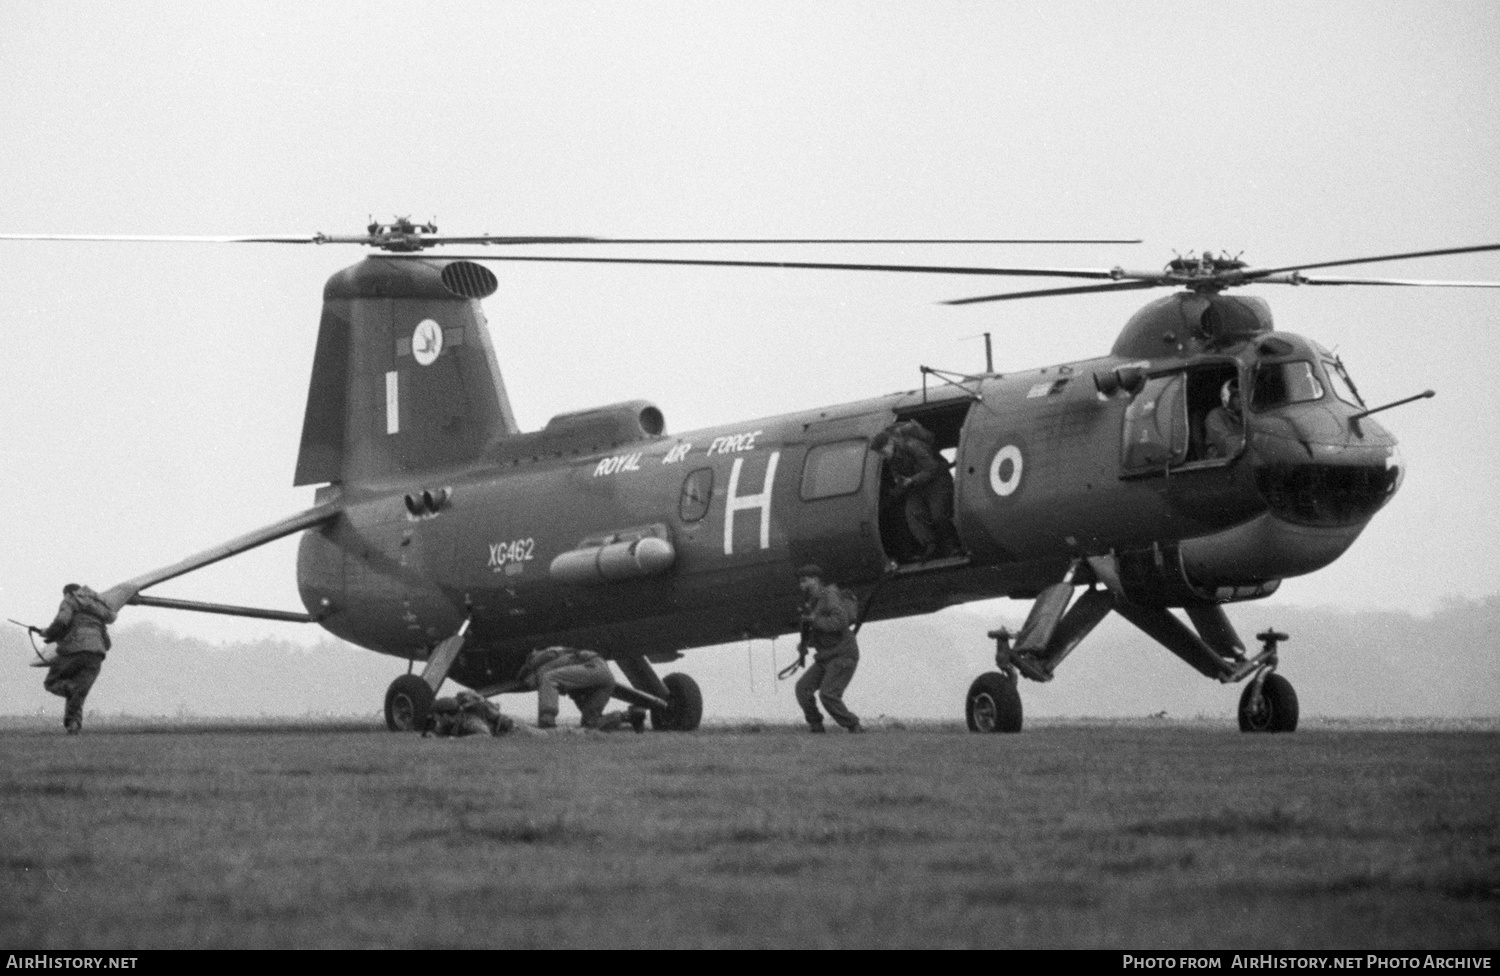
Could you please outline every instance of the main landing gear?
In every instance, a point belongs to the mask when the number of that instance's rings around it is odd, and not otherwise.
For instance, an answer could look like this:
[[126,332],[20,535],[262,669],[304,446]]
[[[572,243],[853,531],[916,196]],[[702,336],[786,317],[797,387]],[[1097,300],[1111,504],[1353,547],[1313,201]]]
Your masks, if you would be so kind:
[[619,657],[615,661],[630,682],[630,687],[617,686],[614,696],[626,702],[650,709],[652,729],[660,731],[692,731],[697,729],[701,722],[703,706],[702,692],[694,679],[684,673],[671,673],[660,679],[645,657]]
[[388,687],[385,700],[385,716],[387,727],[393,731],[422,731],[426,729],[436,695],[465,641],[472,619],[466,618],[455,634],[437,645],[430,654],[421,676],[410,674],[400,676]]
[[1074,570],[1070,570],[1062,581],[1040,592],[1019,634],[1000,629],[988,633],[996,642],[996,671],[980,675],[969,688],[965,704],[967,728],[975,732],[1020,732],[1023,724],[1023,710],[1018,688],[1020,677],[1042,682],[1051,680],[1058,665],[1113,609],[1204,675],[1226,684],[1250,678],[1237,709],[1242,732],[1292,732],[1298,723],[1298,700],[1290,681],[1276,673],[1278,644],[1289,636],[1271,629],[1257,635],[1264,645],[1254,658],[1246,658],[1243,646],[1221,606],[1212,603],[1184,608],[1194,628],[1190,628],[1166,607],[1141,606],[1116,597],[1110,590],[1091,586],[1074,602]]
[[[660,679],[646,658],[637,656],[614,659],[631,684],[616,686],[613,697],[632,705],[649,709],[653,729],[664,731],[694,731],[701,723],[704,697],[694,679],[683,673],[671,673]],[[458,632],[434,648],[421,675],[408,674],[398,677],[388,688],[385,700],[385,717],[388,728],[394,731],[420,731],[426,728],[436,694],[447,676],[465,641],[469,623],[467,619]],[[525,690],[512,683],[507,683],[475,690],[485,697],[509,691]]]

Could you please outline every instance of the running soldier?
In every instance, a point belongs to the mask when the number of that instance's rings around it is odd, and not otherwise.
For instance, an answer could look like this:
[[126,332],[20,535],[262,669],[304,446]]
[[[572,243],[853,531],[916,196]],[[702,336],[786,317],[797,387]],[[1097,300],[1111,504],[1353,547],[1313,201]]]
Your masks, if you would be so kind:
[[65,699],[64,726],[67,734],[76,735],[82,730],[84,702],[100,672],[107,652],[112,644],[106,626],[115,621],[117,615],[94,590],[80,584],[70,583],[63,589],[64,597],[53,621],[41,634],[43,641],[56,644],[57,658],[50,666],[43,684],[46,690]]
[[805,565],[798,570],[798,583],[804,598],[801,614],[802,638],[797,648],[804,659],[809,647],[815,650],[814,661],[795,685],[796,698],[813,733],[825,733],[823,717],[818,708],[818,698],[837,724],[853,733],[863,733],[858,717],[843,704],[843,695],[854,675],[858,664],[859,649],[853,628],[857,620],[858,606],[856,599],[823,579],[823,571],[817,565]]

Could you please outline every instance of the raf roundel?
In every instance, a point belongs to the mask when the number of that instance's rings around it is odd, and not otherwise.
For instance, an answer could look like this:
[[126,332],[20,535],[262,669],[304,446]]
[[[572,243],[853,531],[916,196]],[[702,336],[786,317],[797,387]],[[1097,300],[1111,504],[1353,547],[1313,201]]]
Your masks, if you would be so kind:
[[412,352],[419,365],[426,366],[435,361],[441,353],[443,345],[443,329],[434,319],[424,319],[415,328],[412,335]]
[[1007,445],[997,451],[989,467],[989,475],[991,487],[998,496],[1005,497],[1013,494],[1020,485],[1023,467],[1023,456],[1018,446]]

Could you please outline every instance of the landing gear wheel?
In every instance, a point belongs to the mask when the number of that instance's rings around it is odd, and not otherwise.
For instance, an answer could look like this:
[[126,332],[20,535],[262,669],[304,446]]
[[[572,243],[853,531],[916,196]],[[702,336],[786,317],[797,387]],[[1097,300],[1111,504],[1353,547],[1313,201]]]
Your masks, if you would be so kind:
[[393,731],[419,731],[425,730],[435,696],[429,685],[419,676],[409,674],[400,676],[389,686],[385,700],[385,717],[388,728]]
[[1023,722],[1022,702],[1014,681],[996,671],[980,675],[971,685],[966,698],[966,717],[969,730],[973,732],[990,733],[1016,733],[1021,731]]
[[1290,682],[1277,673],[1267,674],[1261,685],[1258,700],[1254,694],[1255,686],[1253,682],[1246,688],[1240,700],[1238,712],[1240,730],[1244,732],[1293,732],[1297,726],[1299,711],[1297,696]]
[[683,673],[672,673],[662,679],[668,693],[668,704],[665,709],[651,709],[651,724],[655,731],[692,731],[698,728],[701,722],[703,706],[702,693],[694,679]]

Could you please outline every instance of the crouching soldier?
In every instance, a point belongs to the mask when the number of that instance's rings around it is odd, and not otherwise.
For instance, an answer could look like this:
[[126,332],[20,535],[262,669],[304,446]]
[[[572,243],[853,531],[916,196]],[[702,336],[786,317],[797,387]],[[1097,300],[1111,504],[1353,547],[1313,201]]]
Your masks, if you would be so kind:
[[465,689],[458,692],[456,696],[436,699],[433,703],[427,732],[439,736],[462,737],[472,735],[499,736],[514,730],[515,721],[502,713],[498,706],[472,691]]
[[53,621],[41,634],[44,641],[56,644],[57,657],[51,664],[44,680],[44,689],[65,699],[64,726],[68,735],[81,732],[85,699],[100,672],[111,643],[106,626],[116,620],[116,614],[94,590],[80,584],[70,583],[63,590],[64,598]]
[[553,646],[532,651],[525,662],[516,680],[538,692],[538,728],[548,729],[556,727],[561,695],[566,694],[577,706],[582,714],[581,726],[609,732],[628,722],[636,732],[644,731],[645,711],[638,708],[606,714],[604,710],[613,695],[616,683],[608,663],[598,654],[589,650]]

